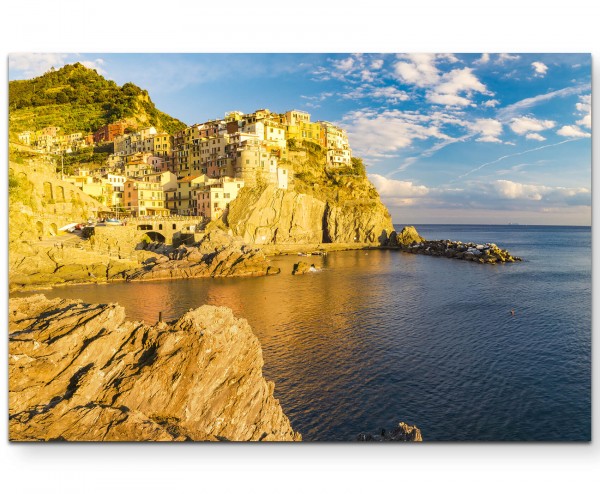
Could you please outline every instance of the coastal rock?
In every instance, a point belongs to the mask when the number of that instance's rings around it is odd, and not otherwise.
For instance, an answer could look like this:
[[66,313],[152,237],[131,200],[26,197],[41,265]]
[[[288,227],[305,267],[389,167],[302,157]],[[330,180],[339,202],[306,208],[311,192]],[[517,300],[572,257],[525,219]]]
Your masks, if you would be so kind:
[[92,305],[73,300],[48,299],[40,294],[29,298],[12,298],[9,303],[9,440],[15,441],[61,440],[74,441],[172,441],[184,440],[205,441],[291,441],[302,439],[292,428],[273,393],[274,385],[264,379],[262,352],[258,340],[245,320],[236,318],[229,308],[205,306],[189,311],[175,322],[150,324],[126,321],[124,309],[116,304]]
[[271,266],[265,254],[259,249],[252,249],[245,246],[239,248],[233,244],[219,250],[209,250],[206,254],[202,246],[198,247],[182,246],[172,251],[167,258],[163,256],[148,259],[146,265],[139,269],[128,273],[127,281],[190,278],[248,276],[261,276],[277,274],[281,271]]
[[[395,236],[395,242],[400,249],[407,253],[426,255],[436,257],[444,257],[465,260],[484,264],[508,263],[521,261],[521,258],[512,256],[509,252],[500,248],[494,243],[477,244],[473,243],[464,243],[460,241],[442,240],[426,240],[418,234],[414,227],[405,227],[400,233]],[[395,246],[391,242],[389,246]],[[394,236],[389,237],[394,239]]]
[[419,235],[415,227],[413,226],[405,226],[400,232],[395,235],[395,245],[399,245],[402,246],[406,245],[410,245],[414,243],[420,243],[425,241],[425,239]]
[[308,263],[303,261],[299,261],[299,262],[294,264],[292,272],[292,275],[299,275],[311,272],[312,271],[316,271],[315,265],[313,263],[312,265]]
[[362,433],[357,436],[357,441],[363,441],[367,442],[374,441],[385,442],[389,441],[408,442],[422,442],[423,440],[421,432],[419,428],[415,426],[400,422],[397,427],[390,431],[382,430],[382,433],[373,435],[372,434]]
[[389,213],[383,204],[376,198],[365,201],[346,201],[339,203],[333,200],[291,190],[283,190],[270,185],[262,188],[244,188],[235,200],[230,203],[227,218],[227,223],[235,235],[242,237],[245,242],[253,244],[317,244],[322,242],[329,243],[367,243],[384,244],[393,229]]

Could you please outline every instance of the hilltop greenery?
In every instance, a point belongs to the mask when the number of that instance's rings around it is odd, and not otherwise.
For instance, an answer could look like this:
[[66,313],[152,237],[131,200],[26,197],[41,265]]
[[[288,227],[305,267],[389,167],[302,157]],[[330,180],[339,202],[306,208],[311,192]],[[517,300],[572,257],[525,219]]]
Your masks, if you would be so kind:
[[82,132],[89,133],[106,124],[124,120],[133,128],[141,126],[155,126],[157,130],[172,133],[185,128],[184,123],[158,110],[154,105],[146,91],[131,83],[126,83],[121,86],[78,63],[55,70],[50,70],[43,75],[29,80],[9,81],[9,113],[10,131],[14,133],[26,130],[39,130],[47,126],[59,126],[64,133]]
[[297,192],[308,194],[325,201],[329,201],[333,203],[359,199],[365,201],[378,200],[379,196],[374,188],[367,178],[364,164],[361,158],[355,157],[351,158],[351,166],[336,168],[326,167],[327,162],[326,151],[318,144],[305,140],[300,143],[288,141],[288,145],[292,144],[290,151],[300,152],[299,156],[292,156],[290,160],[292,164],[294,173],[294,185]]

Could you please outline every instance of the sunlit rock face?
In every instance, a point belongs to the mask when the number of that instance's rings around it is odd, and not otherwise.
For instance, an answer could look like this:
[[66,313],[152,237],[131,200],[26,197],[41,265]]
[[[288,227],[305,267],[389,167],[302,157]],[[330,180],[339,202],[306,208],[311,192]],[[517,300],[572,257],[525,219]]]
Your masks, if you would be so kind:
[[127,321],[124,309],[116,304],[92,305],[73,300],[48,299],[40,294],[29,298],[11,299],[9,305],[9,437],[13,441],[63,440],[72,441],[217,441],[294,441],[302,439],[292,428],[277,399],[273,397],[274,384],[265,380],[262,374],[263,359],[259,342],[246,321],[235,317],[229,308],[205,306],[189,311],[175,322],[151,324]]

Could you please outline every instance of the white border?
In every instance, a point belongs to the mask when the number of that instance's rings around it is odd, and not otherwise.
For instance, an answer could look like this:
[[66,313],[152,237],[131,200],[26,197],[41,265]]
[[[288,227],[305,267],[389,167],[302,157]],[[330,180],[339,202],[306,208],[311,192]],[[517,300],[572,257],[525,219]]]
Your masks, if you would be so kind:
[[[598,52],[597,16],[588,2],[530,2],[507,0],[503,2],[459,1],[396,2],[376,0],[348,6],[346,2],[307,0],[300,2],[230,0],[223,2],[119,2],[113,0],[91,3],[72,0],[39,1],[25,0],[4,4],[0,32],[5,57],[12,51],[73,52],[276,52],[431,51],[466,52]],[[0,421],[0,462],[2,491],[59,493],[76,492],[178,492],[184,489],[255,492],[277,490],[293,492],[335,491],[365,492],[384,485],[398,490],[417,489],[448,492],[588,492],[593,485],[600,485],[600,446],[596,444],[441,444],[403,445],[309,444],[299,445],[7,445],[7,421]],[[0,352],[2,392],[0,410],[7,410],[6,389],[7,343],[3,337]],[[598,363],[593,366],[594,425],[598,423]],[[4,117],[0,134],[6,137],[6,82],[1,86]],[[6,301],[6,273],[2,270],[2,290]],[[5,212],[0,217],[2,233],[7,231]],[[7,163],[6,146],[2,146],[2,163]],[[4,167],[2,195],[6,193],[6,171]],[[5,59],[3,81],[7,81],[7,63]],[[5,301],[1,315],[6,322]],[[594,132],[593,143],[598,145],[598,135]],[[594,251],[594,267],[598,259]]]

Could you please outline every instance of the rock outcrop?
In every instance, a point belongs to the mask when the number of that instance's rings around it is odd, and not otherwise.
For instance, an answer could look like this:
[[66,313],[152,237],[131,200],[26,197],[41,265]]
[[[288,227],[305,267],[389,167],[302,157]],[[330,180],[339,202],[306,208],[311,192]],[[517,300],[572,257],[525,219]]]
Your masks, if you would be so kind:
[[[377,196],[353,200],[334,200],[323,194],[312,194],[289,190],[278,189],[273,184],[266,187],[244,188],[235,200],[230,203],[226,220],[233,233],[243,238],[245,242],[253,244],[308,244],[329,243],[367,243],[381,245],[386,244],[389,233],[393,231],[391,216]],[[330,195],[334,194],[330,188]]]
[[317,270],[314,264],[309,264],[309,263],[302,261],[298,261],[300,262],[294,264],[292,271],[292,275],[298,275],[305,274],[311,272],[316,272]]
[[[79,248],[64,246],[60,240],[52,245],[23,241],[9,253],[9,290],[32,289],[68,283],[97,283],[125,279],[128,272],[140,266],[138,260],[127,258],[121,259],[117,257]],[[144,253],[140,252],[140,258],[144,258]]]
[[381,434],[372,434],[362,433],[357,436],[357,441],[364,441],[368,442],[373,441],[385,442],[389,441],[408,442],[422,442],[423,440],[421,432],[419,428],[415,426],[401,422],[391,431],[382,430]]
[[9,440],[15,441],[63,440],[72,441],[217,441],[285,441],[300,440],[301,436],[293,430],[273,393],[274,385],[264,379],[262,353],[258,340],[245,320],[235,318],[229,308],[205,306],[189,311],[175,322],[150,324],[126,321],[124,309],[116,304],[92,305],[73,300],[48,299],[40,294],[29,298],[11,299],[9,303]]
[[408,253],[451,258],[489,264],[517,262],[523,259],[513,256],[506,250],[499,248],[496,244],[492,243],[478,244],[471,242],[464,243],[460,241],[442,240],[426,240],[418,234],[417,230],[412,226],[407,226],[402,229],[400,233],[393,232],[390,236],[389,240],[388,247],[397,248]]
[[208,234],[200,241],[198,246],[191,247],[183,245],[175,249],[170,246],[162,246],[156,251],[154,256],[149,257],[142,268],[128,273],[127,281],[190,278],[249,276],[263,276],[277,274],[281,271],[271,266],[268,258],[260,249],[248,247],[239,240],[217,231]]
[[425,242],[425,239],[419,235],[415,227],[413,226],[406,226],[398,233],[395,232],[390,235],[389,245],[394,246],[406,246],[415,243]]

